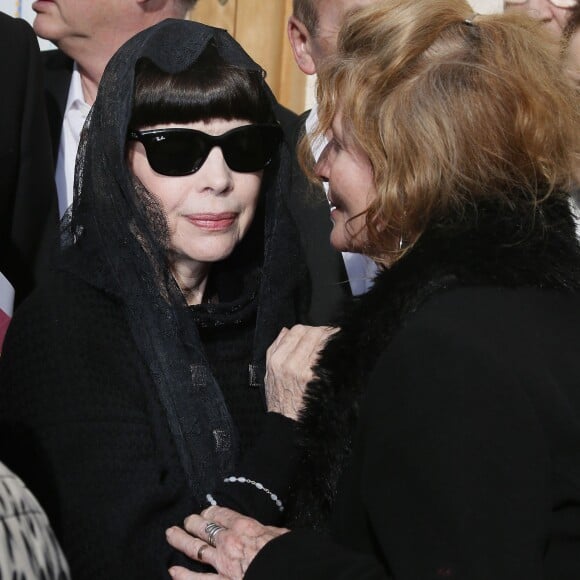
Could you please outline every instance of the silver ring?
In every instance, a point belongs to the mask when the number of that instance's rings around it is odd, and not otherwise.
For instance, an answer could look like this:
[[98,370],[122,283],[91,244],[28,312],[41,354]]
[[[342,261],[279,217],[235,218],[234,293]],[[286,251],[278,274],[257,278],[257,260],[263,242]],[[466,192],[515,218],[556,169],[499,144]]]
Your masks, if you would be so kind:
[[216,546],[215,539],[217,535],[220,531],[224,530],[225,528],[214,522],[210,522],[205,526],[205,531],[208,537],[207,542],[209,545],[215,548]]

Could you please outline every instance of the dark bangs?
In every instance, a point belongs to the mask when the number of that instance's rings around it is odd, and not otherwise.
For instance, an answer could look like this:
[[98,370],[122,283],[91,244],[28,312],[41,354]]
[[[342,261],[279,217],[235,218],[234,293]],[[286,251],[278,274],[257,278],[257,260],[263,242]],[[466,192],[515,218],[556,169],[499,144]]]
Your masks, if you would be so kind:
[[183,123],[205,121],[218,118],[228,120],[238,119],[247,120],[253,123],[272,123],[276,121],[261,73],[228,65],[221,58],[211,44],[191,67],[179,73],[168,73],[160,69],[150,59],[142,59],[137,62],[136,69],[133,109],[130,128],[138,128],[167,123]]

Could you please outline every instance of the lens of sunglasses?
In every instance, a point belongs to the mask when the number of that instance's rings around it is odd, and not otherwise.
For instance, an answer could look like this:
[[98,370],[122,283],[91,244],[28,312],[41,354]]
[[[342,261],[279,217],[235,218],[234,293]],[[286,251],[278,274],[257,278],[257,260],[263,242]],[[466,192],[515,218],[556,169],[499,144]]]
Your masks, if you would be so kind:
[[186,128],[173,128],[144,131],[130,131],[129,140],[138,140],[144,145],[148,161],[154,171],[167,176],[181,176],[194,173],[200,169],[214,147],[220,147],[227,165],[233,170],[239,172],[254,172],[265,168],[271,161],[275,154],[282,136],[279,125],[254,124],[236,128],[218,136],[212,136],[200,131]]

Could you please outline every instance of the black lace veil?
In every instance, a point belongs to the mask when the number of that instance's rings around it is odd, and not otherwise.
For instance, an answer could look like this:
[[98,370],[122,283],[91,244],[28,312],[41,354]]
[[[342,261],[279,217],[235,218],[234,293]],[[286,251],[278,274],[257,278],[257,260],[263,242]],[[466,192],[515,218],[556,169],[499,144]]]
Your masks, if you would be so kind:
[[[206,493],[213,488],[218,478],[231,472],[236,458],[239,438],[220,389],[208,368],[194,320],[168,266],[163,217],[147,192],[131,175],[126,164],[126,136],[132,109],[135,69],[138,60],[145,56],[165,72],[178,72],[192,66],[210,42],[228,65],[256,71],[264,77],[262,70],[225,31],[188,21],[167,20],[140,33],[120,48],[108,65],[101,81],[97,98],[83,130],[76,166],[74,203],[61,226],[62,251],[59,266],[81,277],[90,284],[113,296],[121,302],[138,349],[148,367],[166,416],[189,484],[195,498],[202,504]],[[261,274],[258,296],[257,328],[254,341],[254,360],[249,373],[250,379],[258,388],[262,387],[265,352],[281,326],[294,323],[296,318],[296,295],[303,271],[297,235],[281,201],[283,187],[288,187],[290,155],[284,143],[278,159],[265,169],[261,197],[263,204]],[[271,93],[263,80],[265,90],[274,103]]]

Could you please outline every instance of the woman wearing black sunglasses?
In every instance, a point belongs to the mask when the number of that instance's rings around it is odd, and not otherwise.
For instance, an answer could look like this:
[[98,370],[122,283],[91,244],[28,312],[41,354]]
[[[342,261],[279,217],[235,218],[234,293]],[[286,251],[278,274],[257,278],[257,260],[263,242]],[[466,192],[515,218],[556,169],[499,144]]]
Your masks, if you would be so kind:
[[62,225],[63,248],[52,279],[24,304],[12,322],[0,370],[0,418],[4,441],[9,441],[11,454],[1,455],[23,478],[44,504],[70,561],[72,576],[83,579],[162,578],[179,558],[165,542],[164,529],[215,500],[243,507],[262,519],[275,521],[283,507],[285,468],[257,481],[251,476],[254,456],[267,463],[272,440],[292,439],[292,421],[265,412],[264,369],[266,350],[282,328],[300,321],[306,287],[297,235],[280,199],[288,183],[290,159],[273,111],[274,100],[264,81],[263,72],[225,32],[186,21],[166,21],[130,40],[109,63],[81,139],[74,206]]

